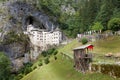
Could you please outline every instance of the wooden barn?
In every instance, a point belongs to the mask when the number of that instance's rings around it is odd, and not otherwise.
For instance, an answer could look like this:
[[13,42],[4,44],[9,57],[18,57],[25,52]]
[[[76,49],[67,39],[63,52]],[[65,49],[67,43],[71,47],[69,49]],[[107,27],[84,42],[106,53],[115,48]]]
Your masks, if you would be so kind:
[[73,49],[74,53],[74,62],[75,64],[74,65],[75,69],[82,72],[87,72],[85,71],[89,70],[89,65],[92,60],[92,53],[91,55],[90,51],[93,50],[93,45],[89,44],[85,45],[84,45]]

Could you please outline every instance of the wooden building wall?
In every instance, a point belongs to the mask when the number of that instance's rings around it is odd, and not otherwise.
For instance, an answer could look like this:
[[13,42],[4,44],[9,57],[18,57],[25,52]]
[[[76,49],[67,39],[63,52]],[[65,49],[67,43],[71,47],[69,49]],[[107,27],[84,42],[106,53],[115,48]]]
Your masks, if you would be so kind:
[[75,68],[80,71],[85,72],[87,69],[88,71],[90,60],[91,57],[87,54],[85,53],[88,52],[84,49],[80,49],[82,50],[74,50],[74,58]]

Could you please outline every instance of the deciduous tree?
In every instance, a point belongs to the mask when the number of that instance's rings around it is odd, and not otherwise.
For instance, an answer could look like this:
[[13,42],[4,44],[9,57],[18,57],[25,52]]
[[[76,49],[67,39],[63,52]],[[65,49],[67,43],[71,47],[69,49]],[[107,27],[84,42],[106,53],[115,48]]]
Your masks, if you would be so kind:
[[108,23],[108,28],[114,31],[116,31],[120,30],[120,18],[115,18],[111,19]]

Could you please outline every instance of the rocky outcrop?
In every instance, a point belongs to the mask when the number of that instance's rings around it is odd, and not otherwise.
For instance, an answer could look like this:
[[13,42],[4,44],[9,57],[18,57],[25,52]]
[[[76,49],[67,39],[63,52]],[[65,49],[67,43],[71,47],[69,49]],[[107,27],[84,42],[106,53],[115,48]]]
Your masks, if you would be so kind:
[[39,11],[33,6],[30,4],[28,4],[24,2],[16,1],[18,2],[15,2],[7,4],[8,7],[9,5],[9,11],[11,15],[12,17],[13,15],[12,22],[16,23],[15,22],[17,19],[17,21],[22,23],[22,29],[25,30],[26,30],[26,26],[30,24],[31,24],[36,27],[39,28],[44,28],[50,31],[52,27],[52,23],[49,21],[49,17],[43,13]]
[[[25,53],[29,53],[30,49],[32,49],[31,43],[30,42],[28,38],[29,37],[24,37],[27,35],[23,35],[23,32],[26,31],[28,25],[32,24],[34,27],[42,29],[41,28],[48,30],[49,31],[50,31],[54,29],[55,29],[55,27],[49,19],[49,17],[43,13],[38,10],[31,4],[17,0],[18,1],[9,2],[9,1],[3,4],[0,4],[0,9],[1,7],[0,12],[0,34],[1,34],[0,38],[0,42],[3,42],[0,45],[0,50],[5,52],[10,58],[12,62],[14,62],[13,64],[15,65],[15,61],[23,57]],[[22,61],[24,61],[23,59]],[[12,32],[14,33],[11,33]]]

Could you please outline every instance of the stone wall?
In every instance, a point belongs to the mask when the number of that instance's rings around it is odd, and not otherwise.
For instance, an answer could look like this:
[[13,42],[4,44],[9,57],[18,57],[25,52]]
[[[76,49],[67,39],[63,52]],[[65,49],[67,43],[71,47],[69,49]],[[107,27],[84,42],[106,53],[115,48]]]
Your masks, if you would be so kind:
[[95,72],[99,72],[105,74],[107,74],[115,78],[117,77],[120,78],[120,65],[116,64],[92,64],[91,67],[91,71]]

